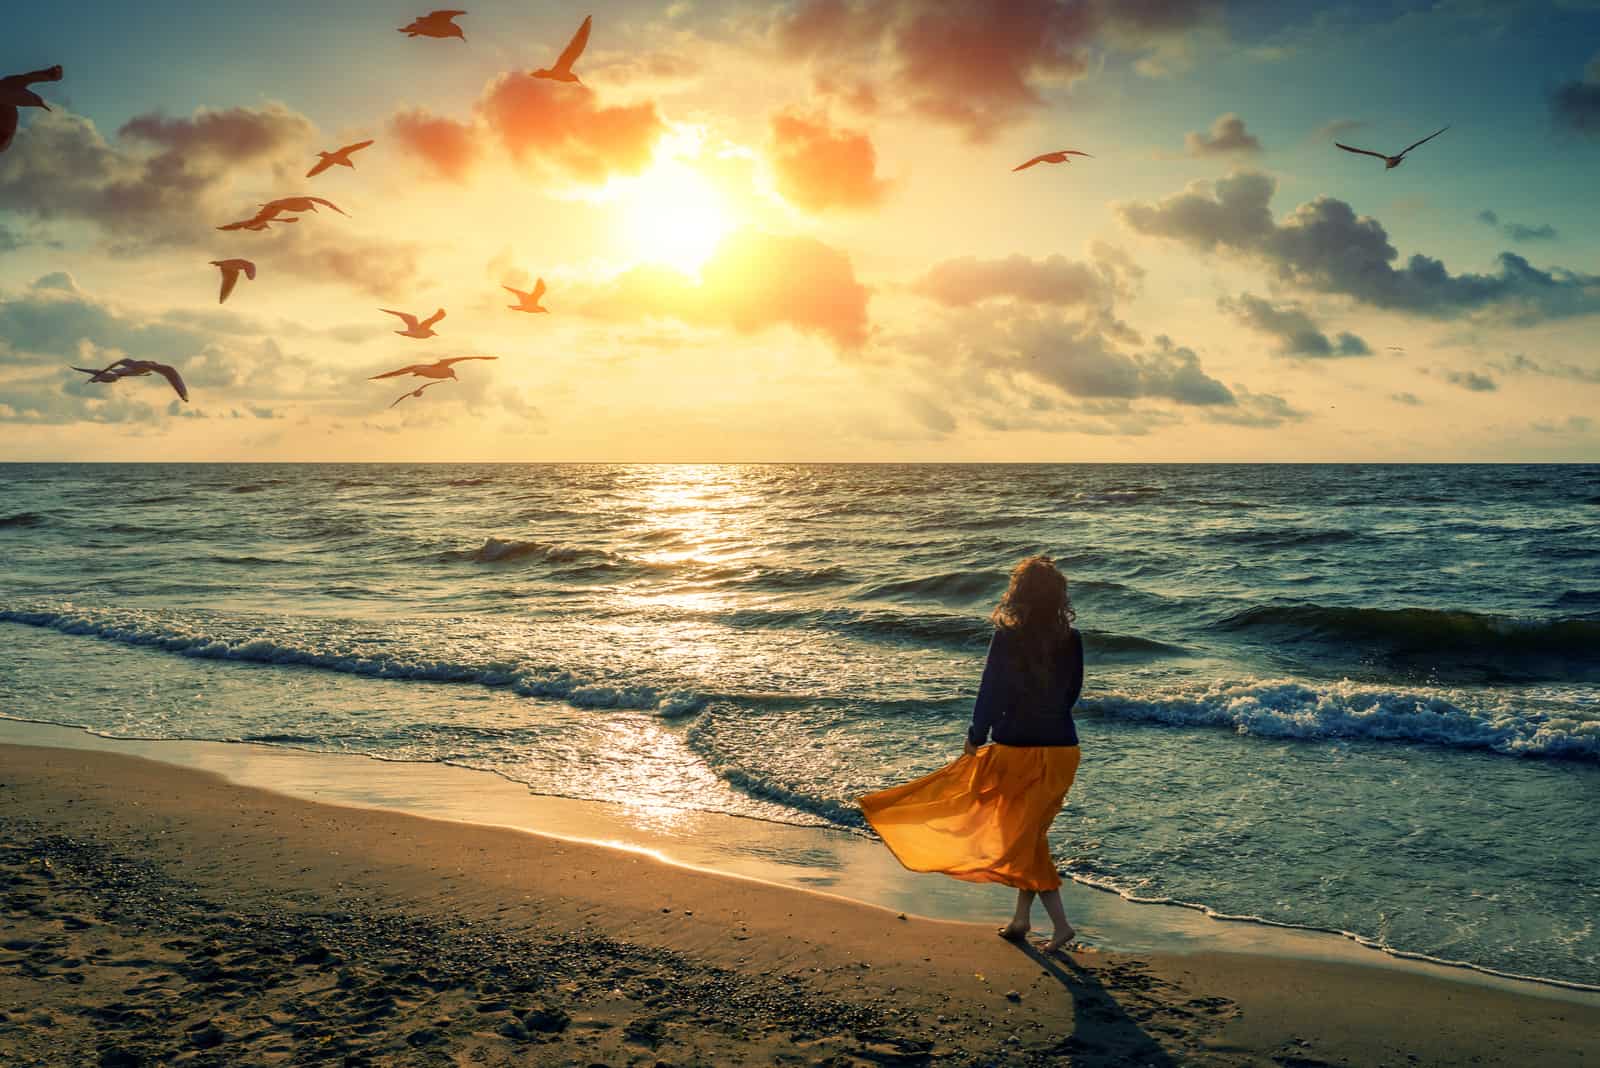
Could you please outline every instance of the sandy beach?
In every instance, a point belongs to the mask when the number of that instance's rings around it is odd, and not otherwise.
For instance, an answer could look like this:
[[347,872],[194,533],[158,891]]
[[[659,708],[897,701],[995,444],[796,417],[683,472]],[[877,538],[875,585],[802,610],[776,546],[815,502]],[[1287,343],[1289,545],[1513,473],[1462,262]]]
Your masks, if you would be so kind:
[[115,753],[0,745],[0,861],[4,911],[0,923],[0,1062],[19,1065],[320,1063],[553,1064],[1586,1064],[1600,1045],[1600,1004],[1592,996],[1535,990],[1525,993],[1386,968],[1223,953],[1165,954],[1082,952],[1056,961],[1014,948],[984,926],[924,919],[834,897],[666,864],[637,852],[390,811],[318,804],[230,783],[215,775]]

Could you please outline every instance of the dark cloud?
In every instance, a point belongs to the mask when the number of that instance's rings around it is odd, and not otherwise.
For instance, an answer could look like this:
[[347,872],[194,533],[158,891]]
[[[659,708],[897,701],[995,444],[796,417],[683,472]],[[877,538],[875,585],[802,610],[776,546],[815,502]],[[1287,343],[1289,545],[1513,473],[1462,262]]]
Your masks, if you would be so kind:
[[1261,142],[1246,130],[1244,120],[1235,113],[1228,113],[1218,117],[1212,124],[1209,133],[1191,131],[1185,134],[1185,150],[1189,156],[1243,155],[1259,154],[1262,150]]
[[1407,391],[1403,391],[1390,394],[1390,399],[1402,404],[1409,406],[1420,406],[1424,403],[1416,395]]
[[791,203],[813,213],[836,208],[855,209],[869,207],[882,201],[889,184],[876,176],[876,150],[867,134],[831,126],[824,117],[809,117],[790,111],[772,116],[767,154],[776,176],[778,191]]
[[1522,354],[1514,354],[1491,365],[1496,370],[1506,375],[1529,374],[1600,385],[1600,367],[1585,367],[1563,362],[1540,363]]
[[1498,385],[1491,377],[1475,372],[1461,372],[1452,370],[1444,372],[1442,377],[1448,382],[1473,392],[1491,392],[1498,390]]
[[631,269],[596,288],[587,298],[574,296],[584,314],[607,319],[673,318],[690,325],[727,326],[744,333],[787,324],[804,332],[820,334],[842,348],[857,348],[868,338],[868,289],[857,281],[849,255],[814,238],[741,230],[725,238],[702,268],[698,281],[668,268],[644,266]]
[[154,247],[194,243],[210,233],[210,215],[225,211],[224,198],[237,174],[246,168],[267,168],[282,176],[292,162],[301,163],[314,128],[307,119],[277,103],[255,108],[201,109],[189,118],[173,119],[154,114],[135,117],[122,127],[115,144],[106,141],[89,119],[64,111],[49,112],[31,124],[28,151],[0,155],[0,203],[39,219],[83,219],[94,223],[111,238],[116,251],[135,253]]
[[1221,298],[1219,306],[1249,328],[1277,338],[1279,355],[1318,358],[1372,355],[1371,350],[1363,338],[1344,331],[1332,339],[1322,332],[1304,309],[1295,303],[1275,304],[1246,293],[1236,298]]
[[1164,39],[1180,39],[1183,31],[1217,16],[1219,4],[1168,0],[1062,2],[1058,0],[1010,0],[1000,7],[987,0],[806,0],[780,17],[775,31],[779,49],[789,59],[810,61],[831,81],[836,70],[869,65],[882,56],[888,64],[886,92],[873,92],[873,98],[887,97],[933,119],[959,128],[973,141],[987,140],[1043,105],[1038,84],[1067,84],[1088,73],[1097,43],[1137,53]]
[[1346,295],[1375,307],[1447,319],[1478,312],[1517,325],[1600,312],[1600,277],[1558,268],[1542,271],[1512,252],[1501,252],[1496,274],[1450,274],[1439,260],[1416,253],[1401,268],[1393,266],[1399,255],[1377,219],[1356,215],[1348,203],[1324,195],[1299,206],[1279,224],[1269,209],[1276,182],[1264,173],[1239,171],[1215,183],[1199,182],[1156,203],[1124,202],[1114,205],[1121,222],[1137,232],[1171,239],[1202,251],[1217,251],[1256,259],[1270,266],[1281,281],[1317,291]]
[[1514,242],[1525,242],[1553,240],[1558,237],[1557,231],[1549,224],[1532,225],[1508,222],[1502,224],[1497,213],[1490,209],[1484,209],[1477,216],[1480,221],[1502,232]]
[[125,316],[82,294],[69,274],[58,272],[40,278],[29,290],[15,296],[0,293],[0,365],[55,363],[79,359],[81,345],[88,343],[137,358],[177,360],[200,353],[207,343],[207,334],[198,328],[157,319],[141,320]]
[[967,257],[940,262],[913,283],[910,290],[952,308],[994,299],[1008,299],[1042,305],[1101,307],[1110,308],[1117,298],[1132,297],[1144,273],[1119,252],[1105,245],[1095,245],[1093,262],[1079,261],[1058,255],[1036,260],[1019,254],[993,261]]
[[24,247],[28,243],[2,223],[0,223],[0,254]]
[[473,126],[451,119],[433,115],[422,107],[396,113],[389,122],[390,131],[402,148],[423,161],[439,176],[454,181],[463,181],[477,161],[480,148]]
[[1551,93],[1550,102],[1553,118],[1559,126],[1584,137],[1600,138],[1600,53],[1589,62],[1583,79],[1562,83]]

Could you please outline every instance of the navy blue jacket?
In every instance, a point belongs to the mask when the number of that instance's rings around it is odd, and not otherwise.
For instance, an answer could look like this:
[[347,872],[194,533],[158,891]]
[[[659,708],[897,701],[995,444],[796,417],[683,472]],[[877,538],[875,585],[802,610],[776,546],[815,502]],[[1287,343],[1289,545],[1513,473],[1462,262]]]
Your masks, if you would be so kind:
[[1083,682],[1083,657],[1081,636],[1073,629],[1071,642],[1060,651],[1052,686],[1039,691],[1015,652],[1016,637],[1004,629],[997,629],[992,637],[967,738],[976,746],[982,746],[992,732],[994,742],[1012,746],[1070,746],[1079,744],[1071,711],[1080,694]]

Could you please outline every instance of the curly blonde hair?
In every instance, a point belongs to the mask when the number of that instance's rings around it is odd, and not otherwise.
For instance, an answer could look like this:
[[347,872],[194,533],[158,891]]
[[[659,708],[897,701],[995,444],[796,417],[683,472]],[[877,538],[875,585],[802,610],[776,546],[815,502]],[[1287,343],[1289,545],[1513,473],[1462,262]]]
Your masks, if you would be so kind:
[[1040,554],[1022,559],[1012,570],[1008,587],[989,618],[997,630],[1004,630],[1018,638],[1018,651],[1024,664],[1039,682],[1046,681],[1053,675],[1054,653],[1071,642],[1071,628],[1076,618],[1069,594],[1067,579],[1048,555]]

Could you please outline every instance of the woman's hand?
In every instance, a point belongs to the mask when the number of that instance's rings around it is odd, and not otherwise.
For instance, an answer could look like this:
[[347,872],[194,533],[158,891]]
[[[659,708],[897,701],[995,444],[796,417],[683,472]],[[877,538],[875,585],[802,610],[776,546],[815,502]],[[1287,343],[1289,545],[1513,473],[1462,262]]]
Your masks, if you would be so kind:
[[978,749],[968,738],[964,740],[963,753],[964,756],[972,756],[977,753]]

